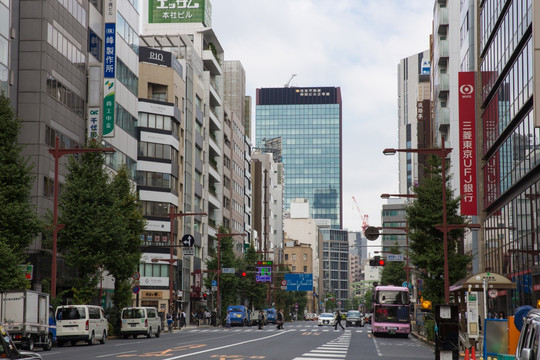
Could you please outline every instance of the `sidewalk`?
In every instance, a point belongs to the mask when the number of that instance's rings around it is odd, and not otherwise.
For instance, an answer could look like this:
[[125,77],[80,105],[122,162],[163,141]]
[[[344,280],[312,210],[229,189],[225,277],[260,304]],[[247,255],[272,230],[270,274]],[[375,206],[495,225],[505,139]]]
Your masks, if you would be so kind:
[[[409,334],[413,336],[417,339],[434,348],[435,345],[433,341],[429,341],[428,339],[421,335],[417,332],[412,332]],[[465,354],[464,352],[460,352],[460,359],[465,359]],[[476,359],[469,358],[472,360],[476,360],[480,359],[480,356],[477,352],[476,355]]]

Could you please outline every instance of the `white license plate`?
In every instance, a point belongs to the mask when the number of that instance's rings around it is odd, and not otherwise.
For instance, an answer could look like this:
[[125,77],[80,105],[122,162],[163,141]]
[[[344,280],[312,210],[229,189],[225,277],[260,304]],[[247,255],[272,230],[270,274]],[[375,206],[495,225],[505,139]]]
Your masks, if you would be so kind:
[[131,327],[135,327],[138,325],[135,323],[131,323],[130,325]]

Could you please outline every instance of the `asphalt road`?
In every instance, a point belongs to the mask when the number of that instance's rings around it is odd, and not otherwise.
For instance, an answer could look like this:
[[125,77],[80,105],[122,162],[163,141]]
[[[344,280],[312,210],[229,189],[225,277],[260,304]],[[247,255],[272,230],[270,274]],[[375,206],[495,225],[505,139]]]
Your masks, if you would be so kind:
[[203,360],[248,360],[252,359],[269,360],[289,360],[383,359],[434,359],[433,348],[412,336],[408,338],[381,337],[375,338],[371,333],[369,325],[365,327],[347,327],[343,330],[327,326],[318,327],[316,322],[308,321],[299,321],[285,324],[283,330],[277,330],[275,326],[269,325],[260,330],[256,327],[235,327],[231,329],[208,327],[190,327],[170,333],[162,333],[159,338],[111,339],[104,345],[97,343],[91,346],[81,342],[73,346],[66,344],[63,348],[55,347],[49,352],[39,351],[45,360],[91,359],[108,360],[174,360],[178,359]]

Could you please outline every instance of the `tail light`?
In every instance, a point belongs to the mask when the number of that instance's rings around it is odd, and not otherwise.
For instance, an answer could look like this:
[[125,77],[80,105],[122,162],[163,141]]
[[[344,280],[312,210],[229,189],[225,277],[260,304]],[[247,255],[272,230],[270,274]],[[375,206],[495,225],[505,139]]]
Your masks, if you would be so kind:
[[87,320],[85,324],[85,330],[87,330],[88,332],[89,328],[89,320]]
[[148,321],[149,320],[145,319],[145,327],[148,327]]

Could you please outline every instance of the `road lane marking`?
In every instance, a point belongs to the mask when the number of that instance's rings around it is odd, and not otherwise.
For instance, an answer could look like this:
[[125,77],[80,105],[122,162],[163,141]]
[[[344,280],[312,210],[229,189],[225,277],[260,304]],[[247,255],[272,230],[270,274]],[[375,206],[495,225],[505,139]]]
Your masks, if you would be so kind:
[[[301,355],[304,356],[310,356],[319,357],[320,360],[320,357],[335,358],[345,358],[346,356],[346,354],[319,354],[311,352]],[[295,359],[297,359],[296,357]]]
[[96,357],[99,358],[103,358],[113,356],[115,356],[127,354],[135,352],[137,352],[137,350],[131,350],[133,351],[128,351],[119,353],[109,354],[98,356]]
[[291,331],[287,330],[283,330],[285,331],[278,332],[268,336],[245,341],[227,345],[222,346],[210,349],[208,349],[192,353],[172,357],[164,359],[165,360],[173,360],[182,358],[190,356],[197,355],[213,351],[215,351],[231,347],[245,344],[258,341],[264,340],[285,334]]

